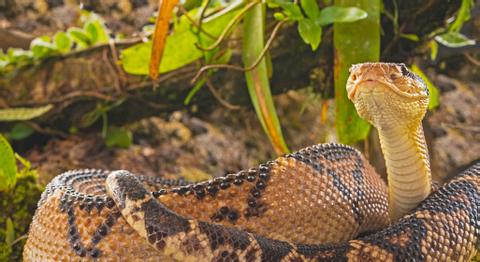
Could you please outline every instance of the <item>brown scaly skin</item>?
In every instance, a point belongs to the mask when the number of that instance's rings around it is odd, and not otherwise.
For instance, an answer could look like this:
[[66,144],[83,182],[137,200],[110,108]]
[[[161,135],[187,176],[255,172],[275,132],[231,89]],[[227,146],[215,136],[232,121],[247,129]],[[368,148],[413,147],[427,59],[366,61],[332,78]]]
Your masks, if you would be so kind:
[[432,194],[410,215],[406,216],[384,230],[362,238],[335,245],[314,245],[296,244],[270,239],[235,229],[192,219],[187,219],[171,211],[154,198],[133,175],[126,171],[116,171],[107,178],[107,189],[119,207],[123,216],[133,228],[163,255],[171,259],[182,261],[346,261],[466,261],[473,257],[479,244],[480,164],[477,164]]
[[[116,171],[109,178],[115,201],[103,194],[105,189],[103,181],[109,172],[91,170],[65,173],[52,181],[42,199],[33,223],[23,258],[28,261],[92,260],[97,257],[102,261],[128,261],[137,259],[157,261],[163,259],[222,261],[214,259],[226,256],[223,262],[237,259],[241,261],[289,261],[295,257],[302,260],[317,259],[329,261],[365,261],[371,258],[375,261],[408,261],[408,259],[422,261],[467,261],[475,252],[480,230],[478,205],[480,200],[480,165],[476,165],[454,180],[431,195],[415,212],[382,231],[344,244],[330,245],[316,245],[296,244],[274,240],[235,229],[184,217],[173,212],[158,201],[152,201],[155,194],[149,194],[127,171]],[[96,195],[95,197],[79,196],[67,185],[72,182],[77,184],[78,190]],[[158,180],[142,181],[148,186],[155,182],[162,187],[169,187],[168,182]],[[145,223],[137,225],[129,221],[132,227],[126,222],[131,219]],[[122,179],[128,181],[119,186],[123,182],[114,182]],[[335,207],[330,207],[330,212],[334,211]],[[145,201],[150,204],[141,206]]]
[[[270,238],[291,242],[300,242],[305,244],[342,242],[355,237],[361,233],[376,231],[388,225],[386,187],[372,168],[354,148],[337,144],[329,144],[310,147],[247,171],[201,183],[170,188],[174,181],[139,177],[142,182],[163,205],[182,216],[212,223],[235,227]],[[41,200],[31,228],[24,254],[25,260],[41,261],[68,257],[113,259],[156,259],[159,254],[145,243],[127,223],[110,197],[106,195],[104,182],[109,172],[92,170],[67,172],[55,178],[49,185]]]
[[[344,241],[386,226],[389,222],[386,186],[357,151],[347,146],[331,144],[311,147],[262,165],[255,169],[197,184],[178,187],[159,179],[155,181],[140,177],[140,181],[128,172],[82,171],[66,173],[53,180],[39,204],[24,253],[25,259],[37,261],[70,259],[131,260],[252,261],[309,260],[396,261],[416,260],[435,261],[452,259],[459,262],[473,256],[478,235],[478,166],[436,192],[411,214],[401,219],[386,229],[358,240]],[[423,116],[428,100],[424,84],[409,73],[404,66],[393,64],[364,64],[353,67],[347,89],[360,114],[381,130],[380,135],[389,167],[390,194],[395,219],[410,211],[429,194],[430,181],[428,159],[419,122]],[[404,193],[414,192],[414,198]],[[401,143],[395,147],[397,137]]]

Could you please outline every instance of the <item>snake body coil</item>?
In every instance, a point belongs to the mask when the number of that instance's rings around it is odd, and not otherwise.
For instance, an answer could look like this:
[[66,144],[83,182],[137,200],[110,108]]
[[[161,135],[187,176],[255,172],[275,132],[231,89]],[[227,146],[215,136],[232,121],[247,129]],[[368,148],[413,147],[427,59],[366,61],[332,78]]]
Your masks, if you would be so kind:
[[87,260],[110,261],[157,261],[161,260],[198,261],[466,261],[472,258],[479,248],[480,220],[480,164],[475,165],[436,191],[430,193],[430,170],[420,122],[425,112],[428,99],[425,86],[399,64],[362,64],[352,68],[347,90],[359,113],[379,129],[389,177],[389,189],[357,150],[340,144],[326,144],[309,147],[245,171],[194,184],[184,182],[133,175],[127,171],[107,171],[91,170],[71,171],[56,177],[48,186],[39,203],[30,231],[24,253],[25,261],[80,261]]

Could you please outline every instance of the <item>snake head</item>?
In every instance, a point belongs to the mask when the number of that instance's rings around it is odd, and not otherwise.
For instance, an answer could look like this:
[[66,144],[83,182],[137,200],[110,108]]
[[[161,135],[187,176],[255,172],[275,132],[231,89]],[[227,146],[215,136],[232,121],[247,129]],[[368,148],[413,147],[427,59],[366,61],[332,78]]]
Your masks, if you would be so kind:
[[354,104],[359,115],[366,120],[379,129],[389,130],[396,128],[400,125],[408,128],[412,128],[419,125],[425,114],[428,106],[429,98],[428,88],[422,79],[417,75],[411,72],[404,64],[390,63],[363,63],[353,65],[350,69],[350,75],[347,82],[347,89],[348,97]]

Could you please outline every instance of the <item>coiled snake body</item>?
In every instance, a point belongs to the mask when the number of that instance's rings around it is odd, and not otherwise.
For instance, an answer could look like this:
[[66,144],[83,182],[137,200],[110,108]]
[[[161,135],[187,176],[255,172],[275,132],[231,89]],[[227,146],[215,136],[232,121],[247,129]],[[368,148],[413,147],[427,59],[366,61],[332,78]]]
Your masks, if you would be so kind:
[[[359,113],[379,129],[389,177],[389,189],[358,151],[350,147],[338,144],[329,144],[313,146],[279,158],[255,168],[196,184],[133,175],[126,171],[113,172],[94,170],[70,171],[55,178],[48,186],[39,203],[24,252],[25,261],[76,261],[87,260],[110,261],[161,261],[168,260],[191,261],[448,261],[465,261],[473,257],[479,245],[480,164],[473,166],[441,188],[430,194],[430,172],[420,122],[425,112],[425,97],[428,104],[428,94],[423,84],[402,65],[392,64],[361,64],[352,68],[347,90]],[[390,113],[405,112],[393,121]]]

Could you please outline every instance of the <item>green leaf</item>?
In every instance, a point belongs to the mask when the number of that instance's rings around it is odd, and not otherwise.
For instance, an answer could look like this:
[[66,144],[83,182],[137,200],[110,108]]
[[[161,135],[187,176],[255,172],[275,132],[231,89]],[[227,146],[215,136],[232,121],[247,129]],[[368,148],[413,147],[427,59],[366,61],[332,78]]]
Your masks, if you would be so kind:
[[339,6],[357,6],[368,12],[368,16],[362,15],[356,17],[367,17],[355,23],[334,23],[334,42],[335,52],[334,75],[335,99],[336,114],[335,117],[335,124],[338,137],[341,143],[352,144],[366,138],[370,129],[370,125],[365,121],[359,117],[352,102],[347,97],[346,88],[346,84],[349,74],[349,69],[353,63],[370,62],[378,61],[380,56],[380,14],[381,0],[335,0],[335,4]]
[[47,36],[41,36],[43,37],[38,37],[32,40],[30,47],[31,50],[35,59],[41,59],[50,55],[55,52],[55,46],[51,43],[51,39]]
[[302,8],[308,17],[312,19],[316,18],[319,16],[320,10],[318,5],[317,0],[301,0],[300,2]]
[[286,17],[283,13],[279,12],[275,12],[273,15],[275,19],[280,21],[285,19]]
[[425,74],[416,64],[411,65],[411,70],[423,79],[427,86],[429,91],[429,103],[428,107],[430,110],[435,108],[439,106],[439,97],[440,97],[438,89]]
[[320,43],[321,39],[322,32],[322,28],[318,25],[312,20],[307,18],[303,19],[298,21],[298,30],[304,42],[310,45],[313,51],[315,51],[318,47]]
[[[348,23],[353,22],[367,18],[368,14],[367,12],[357,7],[346,7],[336,5],[332,6],[329,6],[321,10],[319,15],[314,21],[321,26],[327,25],[333,23]],[[342,1],[345,2],[351,2],[353,6],[357,1]],[[366,29],[364,28],[362,31]]]
[[24,123],[16,123],[10,131],[8,135],[9,135],[9,137],[15,140],[20,140],[29,137],[34,131],[32,127]]
[[12,218],[7,218],[6,223],[5,239],[5,243],[11,247],[15,239],[15,232],[14,225],[11,219]]
[[[182,17],[180,25],[176,26],[174,32],[167,37],[164,54],[160,66],[160,72],[163,73],[171,71],[193,62],[197,60],[203,56],[203,52],[194,45],[199,41],[196,34],[190,29],[189,22],[186,18]],[[150,59],[151,47],[152,44],[150,40],[149,42],[138,44],[123,50],[121,53],[121,58],[123,69],[127,72],[131,74],[147,75],[149,71],[148,67]],[[238,13],[239,9],[235,9],[218,16],[214,19],[207,21],[203,23],[203,29],[211,34],[216,36],[220,35],[223,30],[230,20]],[[206,46],[212,44],[214,40],[202,33],[200,33],[201,43]]]
[[128,130],[122,128],[114,127],[109,127],[105,138],[105,142],[108,148],[109,147],[114,147],[127,148],[131,146],[132,142],[132,133]]
[[61,52],[61,53],[65,53],[69,51],[70,51],[72,43],[71,39],[68,36],[65,32],[57,32],[54,37],[54,44],[57,50]]
[[90,43],[94,44],[103,43],[107,43],[109,39],[106,29],[102,22],[98,20],[92,20],[88,22],[84,25],[84,29],[89,39],[90,39]]
[[0,191],[5,191],[11,188],[15,185],[16,181],[17,168],[13,150],[8,142],[5,137],[0,134],[0,157],[0,173]]
[[475,41],[471,39],[470,39],[462,34],[457,32],[448,32],[446,33],[435,37],[436,41],[445,46],[452,48],[457,48],[466,46],[471,45],[475,45]]
[[77,47],[83,48],[87,47],[90,43],[90,39],[88,35],[83,29],[75,27],[71,27],[73,28],[69,28],[67,31],[68,36],[79,46]]
[[292,20],[299,20],[304,18],[304,17],[298,5],[297,5],[291,1],[287,0],[273,0],[269,3],[280,6],[284,11],[288,18]]
[[10,62],[13,63],[17,63],[22,61],[29,60],[33,57],[33,55],[32,51],[28,50],[25,50],[17,48],[10,48],[7,50],[7,54]]
[[[264,130],[268,136],[277,154],[283,154],[289,151],[284,139],[278,117],[274,105],[269,83],[267,69],[266,59],[264,57],[259,64],[253,70],[245,72],[246,81],[251,100],[257,115]],[[245,67],[252,65],[257,59],[264,47],[265,24],[265,4],[257,4],[247,12],[244,19],[243,30],[244,39],[243,40],[243,62]]]
[[0,109],[0,121],[9,121],[30,120],[40,116],[44,114],[54,107],[50,104],[45,106],[33,108],[14,108]]

